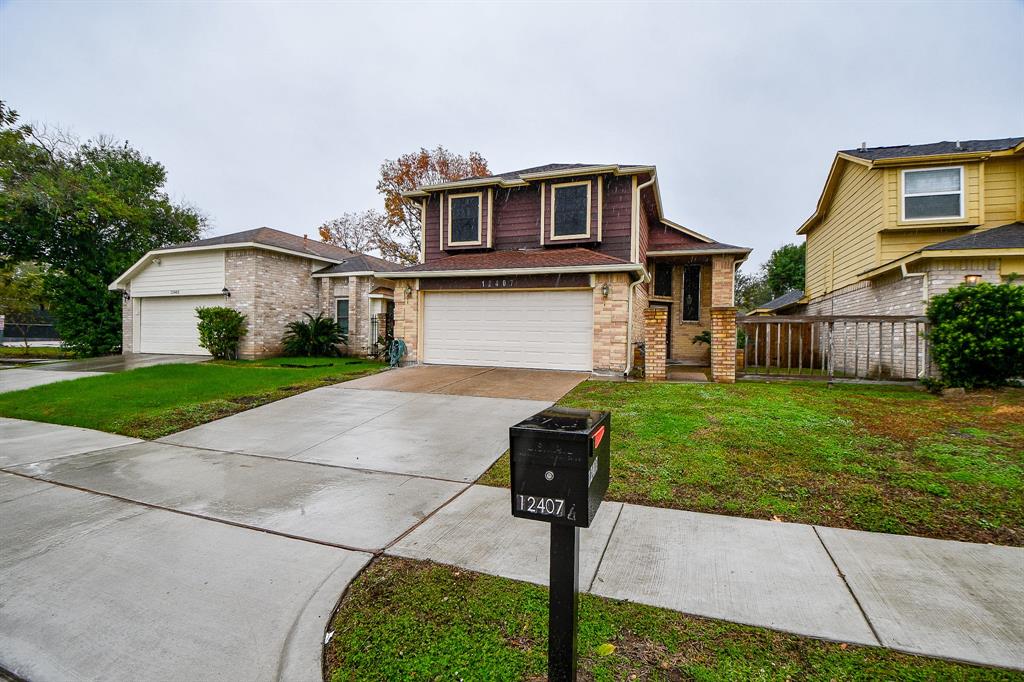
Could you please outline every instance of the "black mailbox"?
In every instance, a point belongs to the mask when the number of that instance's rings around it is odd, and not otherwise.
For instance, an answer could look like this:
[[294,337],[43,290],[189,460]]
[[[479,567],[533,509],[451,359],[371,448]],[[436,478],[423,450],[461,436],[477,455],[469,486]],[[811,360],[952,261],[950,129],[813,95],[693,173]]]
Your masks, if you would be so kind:
[[512,516],[586,528],[591,525],[609,484],[609,449],[611,425],[609,412],[552,407],[510,427]]

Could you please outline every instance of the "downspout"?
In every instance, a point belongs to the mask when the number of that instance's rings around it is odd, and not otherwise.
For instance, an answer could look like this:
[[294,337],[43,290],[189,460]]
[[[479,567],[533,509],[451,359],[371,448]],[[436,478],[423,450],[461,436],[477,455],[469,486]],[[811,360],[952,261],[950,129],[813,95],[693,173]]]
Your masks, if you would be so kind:
[[[640,263],[643,268],[641,278],[630,285],[628,291],[627,314],[626,367],[623,377],[628,377],[633,367],[633,311],[635,290],[640,284],[651,281],[644,264]],[[639,247],[639,212],[641,208],[640,199],[643,189],[653,185],[657,180],[656,170],[651,172],[651,178],[646,182],[637,186],[633,201],[632,226],[632,233],[637,239],[637,252],[635,256],[636,260],[640,260]]]

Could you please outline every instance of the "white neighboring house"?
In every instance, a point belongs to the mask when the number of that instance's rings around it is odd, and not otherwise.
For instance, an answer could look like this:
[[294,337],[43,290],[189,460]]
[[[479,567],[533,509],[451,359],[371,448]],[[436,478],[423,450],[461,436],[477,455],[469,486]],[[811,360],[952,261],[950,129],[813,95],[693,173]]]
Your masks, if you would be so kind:
[[123,353],[208,354],[198,344],[196,307],[219,306],[231,307],[247,316],[247,333],[240,346],[240,357],[250,359],[279,354],[287,323],[321,312],[339,322],[348,339],[348,352],[356,356],[368,353],[377,340],[371,337],[374,315],[390,312],[393,305],[393,283],[385,276],[401,267],[381,259],[267,227],[151,250],[108,287],[123,292]]

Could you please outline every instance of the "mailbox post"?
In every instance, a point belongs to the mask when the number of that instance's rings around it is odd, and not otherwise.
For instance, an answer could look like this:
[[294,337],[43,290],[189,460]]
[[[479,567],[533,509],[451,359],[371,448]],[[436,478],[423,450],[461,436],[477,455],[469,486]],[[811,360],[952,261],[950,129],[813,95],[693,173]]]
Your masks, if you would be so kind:
[[590,527],[608,487],[611,420],[608,412],[551,407],[510,428],[512,515],[550,523],[549,586],[549,617],[548,678],[553,682],[576,680],[576,641],[579,565],[579,529]]

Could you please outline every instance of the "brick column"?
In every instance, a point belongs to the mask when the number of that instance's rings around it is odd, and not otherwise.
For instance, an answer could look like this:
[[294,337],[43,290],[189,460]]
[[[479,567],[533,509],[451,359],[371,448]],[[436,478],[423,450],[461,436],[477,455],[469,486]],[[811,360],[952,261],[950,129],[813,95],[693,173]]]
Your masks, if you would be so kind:
[[734,383],[736,379],[736,307],[714,307],[711,312],[711,330],[712,338],[711,351],[712,377],[714,381],[721,383]]
[[396,286],[394,292],[395,309],[394,314],[394,337],[405,342],[407,349],[406,354],[402,360],[403,364],[413,364],[420,361],[418,350],[419,312],[419,302],[420,296],[418,280],[400,280]]
[[661,381],[666,379],[667,375],[666,361],[667,357],[667,332],[668,308],[663,306],[648,307],[643,312],[644,317],[645,343],[645,380],[650,381]]

